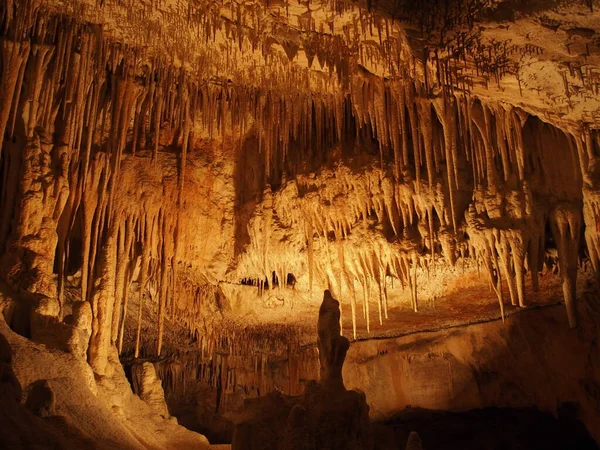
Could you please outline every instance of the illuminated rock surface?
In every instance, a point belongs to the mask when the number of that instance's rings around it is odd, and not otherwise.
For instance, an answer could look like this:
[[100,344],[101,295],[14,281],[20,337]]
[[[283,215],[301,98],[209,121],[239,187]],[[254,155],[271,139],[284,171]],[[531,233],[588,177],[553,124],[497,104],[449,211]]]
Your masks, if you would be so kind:
[[[12,444],[22,437],[63,447],[168,447],[206,442],[174,422],[206,434],[214,441],[231,442],[233,419],[246,401],[276,390],[295,396],[341,382],[338,376],[348,340],[352,341],[343,375],[347,386],[366,391],[372,420],[385,420],[408,406],[461,411],[492,406],[537,408],[557,414],[562,404],[575,404],[576,417],[599,442],[600,358],[598,354],[600,255],[600,5],[598,0],[215,1],[211,0],[0,0],[0,311],[3,315],[0,376],[9,414],[4,415]],[[325,289],[339,300],[339,327],[332,340],[313,327]],[[309,426],[310,412],[297,407],[280,425],[301,433]],[[142,396],[146,379],[149,405],[133,396],[127,378]],[[321,384],[307,388],[307,380],[321,378]]]

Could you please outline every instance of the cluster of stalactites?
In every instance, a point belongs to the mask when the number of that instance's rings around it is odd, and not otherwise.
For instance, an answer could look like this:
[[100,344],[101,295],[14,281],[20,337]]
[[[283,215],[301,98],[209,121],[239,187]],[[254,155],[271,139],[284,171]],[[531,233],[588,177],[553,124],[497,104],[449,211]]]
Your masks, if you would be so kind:
[[[330,12],[325,14],[314,14],[310,6],[301,2],[279,5],[258,5],[254,3],[236,2],[222,3],[204,0],[174,2],[148,1],[141,5],[132,1],[108,0],[100,2],[90,2],[86,0],[60,0],[50,3],[37,0],[27,0],[23,5],[10,1],[0,7],[0,18],[9,26],[18,21],[19,14],[29,21],[51,14],[65,14],[77,21],[111,29],[112,38],[127,43],[133,48],[144,49],[143,53],[154,59],[166,59],[189,70],[195,78],[208,79],[220,78],[224,74],[238,82],[256,87],[279,84],[294,89],[299,85],[306,88],[307,83],[324,82],[331,88],[346,85],[351,76],[351,67],[358,64],[390,77],[404,71],[403,55],[406,49],[399,27],[389,16],[365,10],[350,2],[325,2],[320,6]],[[311,86],[317,92],[321,91],[318,86]],[[289,7],[295,10],[291,18]]]
[[[134,28],[148,28],[148,33],[138,33],[126,36],[129,41],[141,47],[155,47],[191,64],[190,57],[212,51],[226,42],[228,49],[226,57],[219,61],[227,71],[234,70],[239,63],[234,60],[240,54],[252,54],[256,61],[259,54],[266,63],[281,55],[290,61],[297,59],[298,53],[304,51],[309,67],[318,63],[323,71],[336,72],[339,78],[347,77],[347,55],[357,55],[361,64],[394,74],[402,63],[399,53],[402,46],[398,25],[389,15],[367,10],[350,1],[323,1],[320,5],[320,13],[314,14],[314,9],[300,1],[292,1],[284,5],[247,3],[243,2],[216,3],[209,0],[182,1],[177,5],[166,5],[162,8],[152,0],[142,7],[117,0],[106,0],[100,8],[89,8],[78,17],[83,20],[94,20],[94,10],[99,15],[131,23]],[[272,50],[277,46],[282,47],[277,51]],[[215,53],[209,55],[213,58],[218,57]]]
[[[147,271],[155,270],[163,282],[160,311],[164,310],[167,286],[167,268],[176,257],[178,217],[145,202],[135,205],[124,204],[119,195],[121,166],[126,150],[134,155],[139,148],[150,148],[155,161],[159,150],[161,129],[168,127],[174,135],[173,141],[180,147],[179,187],[183,186],[186,151],[192,135],[191,125],[200,91],[190,92],[183,72],[164,70],[158,65],[141,81],[136,79],[138,59],[132,50],[120,45],[109,45],[100,35],[69,19],[57,18],[37,18],[31,30],[33,35],[29,40],[17,41],[3,40],[2,55],[3,59],[1,115],[10,119],[1,121],[1,133],[18,140],[23,136],[17,128],[21,118],[25,123],[25,147],[37,146],[38,139],[49,144],[49,158],[59,158],[61,169],[54,172],[51,165],[43,167],[57,191],[29,196],[24,191],[21,205],[5,203],[4,215],[12,216],[11,209],[37,201],[50,211],[37,213],[56,227],[57,242],[59,318],[62,308],[65,272],[69,260],[72,235],[81,239],[81,298],[92,302],[94,315],[99,322],[93,331],[89,358],[103,360],[107,343],[119,340],[121,301],[127,302],[127,290],[135,259],[141,257],[142,287]],[[26,179],[32,176],[31,169],[17,158],[4,156],[5,169]],[[18,226],[13,232],[10,244],[21,245]],[[159,350],[164,318],[161,312],[159,326]],[[10,180],[5,180],[4,195],[11,193]],[[178,197],[170,199],[176,206]]]
[[[129,289],[134,271],[139,270],[140,310],[137,321],[136,354],[139,350],[144,294],[149,276],[158,280],[159,308],[157,354],[161,351],[165,312],[178,294],[179,233],[180,225],[179,207],[184,186],[187,153],[199,137],[233,134],[239,140],[253,127],[261,138],[261,152],[267,168],[272,157],[285,151],[287,142],[311,126],[315,117],[321,127],[328,126],[325,101],[307,94],[303,97],[285,98],[265,89],[252,89],[191,79],[184,70],[174,68],[163,61],[146,59],[134,48],[110,42],[98,30],[68,18],[33,14],[13,17],[8,22],[6,8],[3,12],[2,71],[0,80],[0,135],[9,137],[2,149],[4,170],[9,176],[3,178],[1,244],[7,248],[30,247],[35,254],[39,280],[23,285],[24,275],[19,280],[10,264],[6,264],[9,280],[18,288],[31,289],[49,299],[58,298],[56,306],[45,307],[44,314],[60,318],[63,313],[63,297],[67,267],[77,251],[70,248],[73,241],[81,242],[81,296],[92,303],[95,319],[89,355],[96,370],[102,373],[109,344],[121,346]],[[124,157],[150,155],[155,165],[159,165],[159,151],[163,146],[174,147],[178,155],[177,190],[152,199],[142,195],[140,203],[127,203],[120,191]],[[52,272],[55,259],[58,267],[58,296],[53,291]],[[49,188],[39,183],[21,186],[19,178],[27,180],[47,179]],[[42,252],[38,242],[34,248],[30,235],[47,241]],[[41,235],[48,229],[50,236]]]
[[[550,228],[556,246],[570,325],[576,325],[574,302],[581,226],[584,219],[588,253],[597,271],[598,265],[598,234],[597,155],[600,150],[597,133],[564,131],[544,123],[513,106],[486,103],[464,96],[424,98],[419,94],[420,84],[384,82],[374,76],[356,80],[352,88],[351,105],[356,129],[368,128],[379,144],[379,166],[357,174],[341,163],[334,169],[322,169],[315,177],[299,175],[273,194],[268,187],[249,227],[251,241],[240,261],[241,273],[261,276],[279,270],[284,263],[303,273],[308,272],[310,287],[316,272],[331,286],[336,286],[340,299],[346,291],[352,299],[353,327],[356,331],[356,285],[361,286],[364,294],[363,312],[368,324],[369,312],[368,299],[378,290],[379,318],[387,316],[386,276],[391,276],[410,286],[413,308],[417,309],[416,272],[426,255],[431,262],[439,252],[452,265],[459,256],[472,256],[486,268],[504,318],[503,282],[507,287],[512,305],[526,306],[525,275],[530,272],[534,291],[539,287],[538,275],[542,267],[547,248],[546,230]],[[361,223],[380,223],[379,230],[386,238],[382,244],[371,238],[355,249],[352,240]],[[306,260],[303,266],[298,261],[298,255]],[[296,229],[301,236],[290,239]],[[346,117],[333,122],[346,124]],[[315,248],[320,249],[319,257],[315,257]]]
[[[122,342],[128,289],[139,260],[140,296],[144,291],[149,275],[158,280],[159,308],[157,353],[161,350],[165,314],[179,295],[179,207],[184,184],[187,153],[198,138],[231,134],[239,140],[251,130],[260,138],[260,161],[266,168],[267,177],[288,171],[291,143],[304,143],[300,162],[319,157],[335,146],[350,129],[358,133],[367,128],[379,144],[381,178],[356,199],[328,213],[318,202],[302,209],[304,218],[285,219],[304,234],[309,276],[315,274],[314,238],[321,235],[324,247],[333,235],[342,242],[359,221],[376,216],[379,222],[389,224],[395,257],[376,258],[366,253],[352,269],[347,263],[347,288],[361,282],[368,298],[373,283],[380,288],[380,315],[386,316],[385,281],[390,274],[410,285],[423,252],[435,254],[436,240],[452,263],[463,232],[468,234],[471,253],[483,259],[495,286],[508,279],[512,301],[525,304],[522,276],[525,266],[535,276],[543,246],[545,222],[549,219],[558,249],[567,302],[572,305],[581,212],[581,179],[588,249],[594,264],[598,267],[597,135],[572,135],[553,131],[566,145],[554,159],[534,140],[525,145],[523,129],[528,116],[518,109],[502,105],[488,105],[458,94],[431,99],[425,86],[409,77],[388,82],[361,71],[348,82],[348,93],[300,94],[305,83],[290,91],[202,81],[160,59],[151,59],[135,48],[108,41],[98,28],[83,25],[72,19],[34,14],[26,2],[17,4],[26,14],[7,13],[6,3],[0,13],[2,65],[0,81],[0,134],[9,138],[3,146],[2,216],[0,242],[3,247],[30,245],[30,236],[53,229],[44,252],[35,249],[44,280],[31,286],[50,298],[52,267],[56,256],[59,272],[58,299],[62,299],[63,283],[75,235],[82,243],[82,297],[92,303],[95,320],[89,356],[95,369],[102,373],[109,344]],[[135,205],[123,204],[119,192],[124,155],[150,154],[156,165],[161,147],[176,147],[179,161],[177,191],[157,202],[143,201]],[[298,271],[269,251],[271,224],[254,232],[255,255],[246,274],[260,277]],[[559,186],[545,181],[548,172],[569,175],[580,196],[557,190]],[[20,187],[19,178],[49,181]],[[273,207],[264,208],[265,224],[272,223]],[[136,327],[141,330],[142,299]],[[195,320],[190,314],[182,320],[191,325]],[[61,302],[51,314],[61,316]],[[417,307],[415,286],[412,304]]]

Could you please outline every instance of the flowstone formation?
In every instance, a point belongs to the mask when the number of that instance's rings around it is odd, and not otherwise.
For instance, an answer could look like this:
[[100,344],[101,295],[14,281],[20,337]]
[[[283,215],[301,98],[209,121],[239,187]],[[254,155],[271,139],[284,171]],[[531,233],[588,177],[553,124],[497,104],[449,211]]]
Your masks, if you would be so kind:
[[342,368],[349,346],[348,339],[340,335],[339,319],[340,315],[339,304],[327,289],[319,312],[318,329],[318,343],[320,367],[320,378],[318,382],[309,382],[303,394],[298,397],[286,396],[280,393],[269,393],[266,397],[252,400],[247,402],[244,410],[237,419],[233,437],[232,450],[264,449],[269,450],[315,450],[327,448],[333,450],[365,450],[374,449],[369,420],[369,407],[363,392],[346,390],[342,377]]

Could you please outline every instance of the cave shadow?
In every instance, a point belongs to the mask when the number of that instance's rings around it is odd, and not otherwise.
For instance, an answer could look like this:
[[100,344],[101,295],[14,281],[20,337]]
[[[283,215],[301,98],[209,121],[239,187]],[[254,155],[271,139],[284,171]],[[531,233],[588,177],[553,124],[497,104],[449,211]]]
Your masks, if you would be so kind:
[[8,286],[4,281],[0,281],[0,296],[6,299],[12,299],[12,301],[6,302],[0,312],[3,316],[0,320],[4,320],[7,326],[14,332],[26,338],[31,339],[31,326],[30,322],[31,312],[35,304],[37,297],[33,294],[25,292],[20,295]]
[[[570,413],[562,414],[557,418],[548,412],[544,412],[534,408],[502,408],[491,407],[463,412],[458,412],[417,409],[405,410],[387,422],[374,424],[374,433],[385,437],[388,442],[376,441],[375,450],[403,449],[412,430],[417,432],[423,444],[423,448],[429,450],[493,450],[497,449],[528,450],[564,450],[568,449],[587,450],[596,450],[598,447],[581,422],[573,418]],[[565,405],[563,409],[568,410],[570,405]]]

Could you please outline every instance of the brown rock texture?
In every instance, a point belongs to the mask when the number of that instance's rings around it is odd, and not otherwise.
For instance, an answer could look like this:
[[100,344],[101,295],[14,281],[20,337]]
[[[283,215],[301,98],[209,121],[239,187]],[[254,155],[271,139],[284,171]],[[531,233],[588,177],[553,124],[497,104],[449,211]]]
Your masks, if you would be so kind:
[[153,364],[149,362],[145,362],[132,368],[132,375],[137,381],[134,385],[136,392],[144,402],[146,402],[153,411],[166,418],[170,417],[169,411],[165,402],[164,391],[162,385],[161,380],[157,378],[156,372]]
[[39,380],[30,386],[25,405],[28,410],[38,417],[50,417],[55,415],[55,396],[50,383],[46,380]]
[[423,448],[421,440],[419,436],[416,432],[411,432],[409,436],[408,440],[406,444],[406,450],[423,450]]

